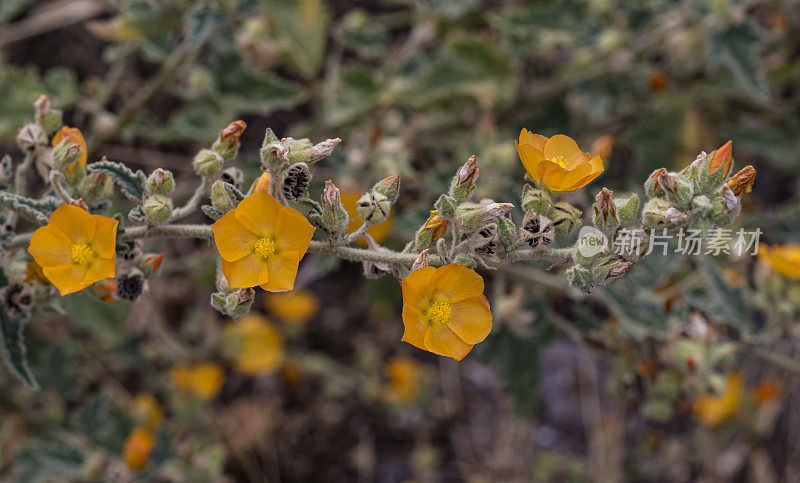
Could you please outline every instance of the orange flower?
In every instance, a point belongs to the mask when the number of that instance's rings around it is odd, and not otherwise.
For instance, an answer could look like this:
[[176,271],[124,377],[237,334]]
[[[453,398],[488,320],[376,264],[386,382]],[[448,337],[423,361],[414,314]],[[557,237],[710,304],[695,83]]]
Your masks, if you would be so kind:
[[73,205],[63,204],[50,215],[48,224],[37,229],[32,236],[28,251],[42,268],[43,273],[62,295],[78,291],[98,281],[115,276],[117,220],[98,215],[92,215],[85,210]]
[[224,382],[224,372],[221,366],[213,362],[203,362],[189,367],[180,365],[173,366],[170,371],[170,376],[173,383],[179,391],[190,394],[200,400],[209,400],[216,396],[220,391]]
[[389,388],[388,394],[390,399],[406,403],[414,402],[418,398],[420,388],[422,371],[418,362],[414,359],[407,357],[394,357],[387,362],[385,370],[389,381]]
[[800,279],[800,244],[785,244],[787,245],[774,246],[770,247],[765,245],[759,246],[758,256],[761,260],[768,264],[772,270],[792,279]]
[[137,396],[134,401],[134,415],[137,422],[150,429],[156,429],[160,424],[164,417],[163,410],[154,396],[149,393],[142,393]]
[[732,161],[732,141],[728,140],[723,146],[715,150],[709,168],[709,173],[711,174],[717,171],[720,167],[723,168],[723,175],[726,177],[730,169]]
[[284,341],[281,334],[272,323],[262,316],[254,314],[250,314],[238,320],[238,323],[231,322],[222,330],[222,342],[225,353],[231,359],[236,370],[244,374],[254,376],[271,373],[279,367],[284,357]]
[[222,259],[221,264],[223,273],[231,288],[243,288],[257,286],[272,292],[292,290],[300,260],[305,255],[315,230],[300,212],[292,208],[282,206],[266,192],[258,192],[247,197],[212,225],[216,245]]
[[271,175],[266,171],[260,175],[254,182],[251,189],[251,194],[267,191],[269,187],[271,179]]
[[743,389],[743,382],[741,374],[737,371],[733,371],[728,376],[726,389],[724,393],[718,396],[713,397],[705,393],[697,399],[693,406],[695,417],[703,424],[711,427],[715,427],[732,418],[737,414],[741,406]]
[[[347,212],[349,217],[347,231],[351,233],[359,228],[363,222],[359,216],[356,208],[357,202],[361,195],[356,193],[340,191],[340,199],[343,206]],[[366,232],[374,239],[376,243],[380,243],[387,238],[392,228],[394,217],[394,210],[392,210],[384,222],[370,226]],[[358,242],[361,246],[366,246],[366,243],[362,237]]]
[[756,170],[751,164],[742,169],[730,178],[727,183],[728,187],[733,191],[734,195],[739,196],[743,194],[750,193],[752,190],[756,174]]
[[483,279],[473,270],[458,264],[450,264],[439,268],[423,267],[413,272],[402,280],[404,336],[402,340],[422,349],[441,355],[460,360],[471,350],[474,345],[484,340],[492,329],[492,316],[488,301],[483,294],[484,286]]
[[523,127],[518,143],[515,141],[518,153],[527,172],[535,181],[540,181],[554,191],[574,191],[584,186],[593,180],[604,171],[602,159],[598,156],[593,157],[588,153],[582,152],[575,141],[566,135],[557,135],[550,138],[529,132]]
[[274,315],[281,320],[285,322],[302,324],[310,320],[318,313],[320,306],[319,299],[311,292],[307,290],[298,290],[290,292],[269,294],[264,300],[265,307]]
[[71,143],[79,145],[82,151],[81,154],[77,160],[66,167],[66,171],[68,175],[71,175],[76,166],[80,165],[82,170],[85,168],[87,161],[87,145],[81,131],[77,128],[72,128],[64,125],[60,130],[56,132],[52,140],[52,145],[57,146],[60,142],[66,138]]
[[448,222],[447,220],[441,218],[438,214],[438,210],[430,210],[429,218],[424,226],[423,231],[431,231],[431,242],[435,241],[443,236],[447,230]]
[[782,391],[780,385],[774,381],[766,380],[758,383],[754,389],[753,393],[755,401],[760,404],[762,404],[777,401],[781,398]]
[[152,430],[148,428],[136,427],[129,435],[124,443],[123,452],[123,458],[127,466],[133,470],[138,471],[145,467],[149,459],[151,453],[155,445],[155,438]]

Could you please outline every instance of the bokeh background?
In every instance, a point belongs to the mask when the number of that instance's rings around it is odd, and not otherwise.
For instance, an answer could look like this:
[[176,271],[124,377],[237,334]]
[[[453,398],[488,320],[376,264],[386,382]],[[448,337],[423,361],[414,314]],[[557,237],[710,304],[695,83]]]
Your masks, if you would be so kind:
[[[42,389],[32,392],[5,370],[0,371],[0,479],[10,481],[798,481],[800,477],[800,423],[796,363],[797,281],[774,273],[763,259],[651,257],[620,281],[585,296],[571,292],[558,268],[537,263],[484,273],[495,319],[493,333],[460,364],[401,343],[400,288],[395,279],[365,280],[360,265],[307,255],[298,274],[298,291],[287,295],[258,294],[252,315],[235,326],[207,304],[214,285],[214,250],[203,242],[172,240],[146,243],[145,251],[165,254],[160,272],[140,301],[109,303],[93,292],[67,296],[54,307],[38,307],[25,329],[30,365]],[[332,177],[350,205],[378,179],[399,173],[403,189],[391,220],[372,229],[385,246],[403,248],[455,171],[473,153],[480,164],[479,196],[517,204],[524,172],[512,143],[522,127],[547,135],[566,133],[606,161],[605,174],[568,199],[586,211],[600,187],[640,193],[643,180],[656,168],[678,169],[732,138],[737,169],[752,163],[759,174],[735,228],[761,228],[765,244],[798,242],[800,145],[800,2],[793,0],[540,0],[292,0],[3,0],[0,4],[0,153],[20,157],[13,137],[32,116],[32,102],[43,92],[88,139],[91,162],[103,156],[149,171],[159,166],[176,173],[176,199],[186,199],[195,186],[191,158],[234,119],[247,121],[238,163],[248,186],[259,173],[258,150],[267,126],[281,136],[343,139],[331,158],[316,165],[313,192]],[[199,211],[191,221],[209,222]],[[701,369],[686,368],[690,356]]]

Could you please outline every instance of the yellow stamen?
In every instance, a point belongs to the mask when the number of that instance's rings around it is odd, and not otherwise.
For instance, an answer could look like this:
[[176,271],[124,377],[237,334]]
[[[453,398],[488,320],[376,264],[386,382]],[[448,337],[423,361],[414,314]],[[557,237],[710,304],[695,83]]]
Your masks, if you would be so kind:
[[449,303],[438,301],[432,303],[427,313],[428,321],[428,326],[438,327],[448,322],[451,317],[451,307]]
[[560,155],[553,157],[552,161],[559,165],[562,168],[566,168],[566,160],[565,156],[561,155]]
[[72,262],[79,265],[85,265],[89,263],[91,259],[96,257],[96,253],[92,250],[88,243],[83,243],[73,244],[70,248],[70,253]]
[[274,241],[265,237],[261,237],[256,240],[253,248],[253,252],[258,256],[266,260],[270,256],[276,253],[276,250]]

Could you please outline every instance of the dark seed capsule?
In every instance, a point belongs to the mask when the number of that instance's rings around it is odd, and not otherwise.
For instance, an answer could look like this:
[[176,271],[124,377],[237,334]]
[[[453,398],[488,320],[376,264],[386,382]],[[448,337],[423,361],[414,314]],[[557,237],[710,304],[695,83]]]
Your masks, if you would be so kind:
[[294,201],[306,197],[311,178],[311,174],[308,166],[304,163],[298,163],[293,165],[286,171],[282,185],[281,190],[285,198],[290,201]]

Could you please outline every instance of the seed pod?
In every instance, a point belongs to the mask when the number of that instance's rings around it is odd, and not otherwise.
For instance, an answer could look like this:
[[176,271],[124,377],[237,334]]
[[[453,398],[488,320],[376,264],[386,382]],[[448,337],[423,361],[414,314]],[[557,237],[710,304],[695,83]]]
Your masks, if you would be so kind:
[[554,226],[549,218],[530,210],[526,214],[523,224],[523,239],[533,248],[543,247],[549,244],[554,240],[555,234]]
[[34,302],[33,288],[27,284],[13,283],[0,290],[0,299],[9,316],[14,319],[30,315],[30,312]]
[[296,201],[300,199],[306,198],[310,182],[312,176],[309,167],[304,163],[295,163],[288,168],[284,174],[284,178],[281,187],[281,192],[288,201]]
[[385,221],[391,210],[391,202],[383,195],[372,191],[363,195],[357,202],[357,211],[362,220],[370,224],[376,224]]
[[204,177],[212,176],[218,173],[222,166],[222,157],[215,151],[207,149],[202,149],[195,157],[193,161],[193,166],[197,174]]
[[479,230],[477,234],[473,235],[471,243],[473,250],[473,252],[479,255],[495,255],[496,253],[499,242],[499,238],[498,229],[496,224],[490,224]]
[[242,170],[236,167],[229,167],[223,171],[221,176],[221,180],[232,185],[240,190],[244,180],[244,178]]
[[35,111],[35,122],[47,132],[55,131],[62,124],[62,111],[56,109],[52,109],[49,98],[45,95],[41,95],[34,103]]
[[117,276],[116,280],[117,288],[114,295],[118,298],[133,301],[139,298],[146,289],[146,280],[143,273],[138,269],[134,268]]
[[43,128],[36,124],[26,124],[18,133],[16,139],[18,145],[21,150],[25,152],[35,152],[42,146],[46,144],[46,135]]
[[141,243],[137,240],[123,242],[118,245],[117,251],[123,261],[131,261],[138,260],[142,255]]
[[171,215],[174,207],[172,199],[166,196],[156,194],[148,197],[143,204],[142,208],[149,223],[156,224],[166,221]]
[[580,223],[580,218],[582,214],[582,211],[566,202],[558,202],[553,206],[552,217],[553,226],[558,234],[567,234],[574,230]]

